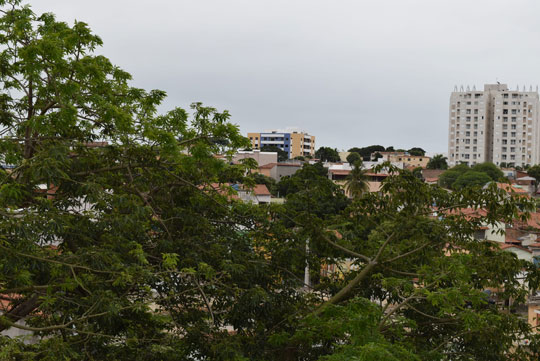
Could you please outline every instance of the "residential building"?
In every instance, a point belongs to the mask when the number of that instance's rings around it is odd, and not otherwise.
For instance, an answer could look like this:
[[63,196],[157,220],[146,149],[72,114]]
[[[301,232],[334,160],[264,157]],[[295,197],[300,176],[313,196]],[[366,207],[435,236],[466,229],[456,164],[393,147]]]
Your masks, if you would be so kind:
[[[426,168],[427,165],[431,157],[425,156],[417,156],[411,155],[407,152],[375,152],[382,156],[383,161],[397,162],[404,163],[404,167],[412,167],[416,168],[417,167]],[[372,154],[372,159],[374,158],[374,154]]]
[[278,162],[278,156],[277,152],[262,152],[258,149],[250,151],[239,151],[234,155],[232,157],[232,162],[236,164],[240,162],[243,159],[250,158],[256,160],[259,166],[263,166],[264,165]]
[[303,164],[301,163],[271,163],[259,167],[259,173],[264,175],[270,177],[279,182],[283,176],[289,176],[293,175],[297,171],[302,168]]
[[313,157],[315,153],[315,137],[299,130],[289,129],[285,130],[275,130],[259,133],[247,133],[251,143],[252,149],[260,149],[265,146],[275,146],[288,153],[288,158],[292,159],[299,156],[309,156]]
[[486,84],[483,91],[477,91],[474,86],[472,89],[455,88],[450,97],[449,118],[448,159],[451,166],[461,163],[472,165],[484,162],[492,162],[498,165],[522,166],[536,164],[540,161],[540,140],[539,109],[540,101],[537,87],[535,92],[530,86],[529,91],[509,90],[507,84],[497,84]]

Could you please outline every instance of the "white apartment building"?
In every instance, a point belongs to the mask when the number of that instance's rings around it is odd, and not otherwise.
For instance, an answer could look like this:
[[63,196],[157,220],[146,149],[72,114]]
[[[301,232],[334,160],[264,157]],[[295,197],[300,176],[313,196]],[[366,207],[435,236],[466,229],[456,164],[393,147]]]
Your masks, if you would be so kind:
[[540,162],[540,148],[539,101],[538,88],[534,92],[530,86],[529,91],[509,90],[507,84],[486,84],[483,91],[478,91],[474,88],[460,89],[455,88],[450,97],[448,155],[450,165],[465,163],[469,165],[485,162],[492,162],[498,165],[504,164],[517,166],[532,165]]

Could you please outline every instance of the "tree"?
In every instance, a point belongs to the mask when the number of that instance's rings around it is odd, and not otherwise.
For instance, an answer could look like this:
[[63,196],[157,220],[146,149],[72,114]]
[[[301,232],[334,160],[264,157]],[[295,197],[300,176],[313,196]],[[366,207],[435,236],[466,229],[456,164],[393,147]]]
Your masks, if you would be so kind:
[[534,178],[535,178],[535,191],[536,189],[537,191],[540,180],[540,165],[532,165],[527,171],[528,175]]
[[410,155],[417,156],[424,156],[426,152],[421,148],[417,147],[413,147],[407,151]]
[[[476,173],[481,173],[487,176],[492,180],[497,182],[504,179],[504,175],[498,167],[492,163],[480,163],[470,168],[464,164],[460,164],[443,172],[439,178],[439,184],[444,187],[451,189],[455,189],[455,185],[460,187],[469,184],[474,185],[482,182],[486,177],[481,177]],[[474,172],[474,174],[463,178],[459,183],[456,183],[457,179],[468,172]]]
[[265,145],[259,149],[263,152],[274,152],[278,153],[278,162],[283,162],[289,159],[288,152],[285,151],[276,146],[269,145]]
[[395,150],[393,146],[390,146],[386,148],[385,151],[388,152],[394,152]]
[[437,169],[444,170],[448,169],[447,158],[442,155],[442,154],[438,154],[436,155],[430,159],[427,165],[427,169]]
[[355,147],[352,148],[347,151],[351,152],[355,152],[361,155],[363,159],[363,161],[370,161],[372,153],[379,152],[384,152],[386,148],[380,145],[372,145],[370,146],[361,148]]
[[459,164],[447,170],[440,175],[439,180],[439,185],[446,188],[452,188],[452,186],[457,179],[463,174],[469,171],[470,171],[470,169],[467,165],[461,164]]
[[504,179],[504,175],[502,171],[494,164],[489,162],[484,162],[486,163],[481,163],[477,164],[472,167],[472,170],[478,172],[482,172],[486,174],[494,181],[501,181],[499,180]]
[[315,157],[319,159],[324,162],[340,162],[340,158],[339,153],[337,149],[333,149],[329,147],[320,147],[315,153]]
[[375,152],[372,157],[372,160],[376,161],[381,158],[383,158],[383,157],[379,152]]
[[349,164],[353,164],[358,161],[362,161],[362,157],[359,153],[355,152],[350,152],[346,159]]
[[361,161],[357,161],[357,162],[353,164],[353,168],[348,176],[345,184],[345,188],[348,193],[354,198],[359,198],[363,194],[369,190],[368,178],[366,174],[366,170],[362,168],[362,164]]
[[452,189],[462,189],[466,187],[477,186],[483,186],[493,180],[486,173],[472,170],[467,172],[460,175],[455,181],[452,185]]
[[[1,2],[4,15],[0,20],[3,98],[0,155],[10,170],[0,169],[0,266],[0,292],[5,308],[0,316],[0,329],[22,329],[35,337],[31,344],[18,337],[0,336],[0,357],[7,360],[332,360],[362,359],[417,360],[421,359],[538,360],[538,338],[526,322],[514,313],[514,305],[523,303],[529,291],[537,289],[540,276],[535,266],[472,236],[480,226],[511,222],[516,214],[524,218],[533,205],[528,199],[517,201],[493,185],[453,192],[425,184],[409,172],[391,168],[380,193],[367,193],[351,202],[329,178],[322,164],[306,165],[288,180],[288,193],[285,205],[254,206],[237,201],[231,188],[219,183],[232,167],[214,156],[244,148],[249,143],[229,121],[229,114],[195,102],[189,111],[178,108],[161,115],[156,110],[165,94],[129,87],[129,75],[91,51],[101,43],[82,22],[72,26],[56,21],[52,15],[37,16],[17,2]],[[487,214],[471,218],[460,210],[484,208]],[[490,303],[484,290],[497,289],[498,302]],[[521,336],[531,341],[529,347],[515,341]],[[312,277],[313,284],[304,285],[305,273]]]

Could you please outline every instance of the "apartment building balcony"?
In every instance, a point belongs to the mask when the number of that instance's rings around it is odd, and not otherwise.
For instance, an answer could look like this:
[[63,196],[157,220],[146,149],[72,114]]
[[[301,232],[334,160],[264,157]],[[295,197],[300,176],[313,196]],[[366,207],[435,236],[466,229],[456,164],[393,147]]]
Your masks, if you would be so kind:
[[267,140],[263,140],[262,142],[261,140],[261,145],[281,145],[285,143],[285,141],[281,140],[273,140],[271,141]]

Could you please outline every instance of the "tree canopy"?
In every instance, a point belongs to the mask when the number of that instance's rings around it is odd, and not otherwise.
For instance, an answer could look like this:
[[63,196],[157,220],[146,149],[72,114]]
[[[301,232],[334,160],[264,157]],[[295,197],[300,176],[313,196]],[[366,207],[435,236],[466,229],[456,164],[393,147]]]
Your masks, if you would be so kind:
[[429,161],[426,167],[428,169],[435,169],[444,170],[448,169],[447,158],[445,157],[441,154],[435,154]]
[[461,189],[466,187],[475,186],[482,186],[491,181],[491,179],[486,173],[473,170],[461,174],[453,183],[452,186],[453,189]]
[[324,162],[339,162],[341,159],[338,151],[334,148],[335,149],[328,147],[319,147],[315,153],[315,157],[319,159]]
[[359,153],[355,152],[350,152],[350,153],[346,158],[346,159],[349,164],[353,164],[359,161],[362,161],[362,157]]
[[426,152],[421,148],[417,147],[413,147],[407,151],[410,155],[417,156],[424,156]]
[[528,168],[527,173],[530,176],[534,178],[535,178],[535,188],[538,188],[538,185],[540,181],[540,165],[535,165]]
[[[447,170],[440,175],[439,180],[440,185],[446,188],[453,189],[462,188],[469,185],[474,186],[484,185],[491,181],[499,181],[504,180],[504,174],[495,164],[486,162],[487,163],[480,163],[475,165],[471,168],[464,164],[457,165]],[[461,178],[457,184],[456,181]],[[473,174],[466,175],[471,172]]]
[[356,198],[369,191],[368,178],[366,174],[366,170],[362,168],[362,162],[358,160],[354,163],[351,171],[346,180],[345,187],[346,191],[350,194],[351,197]]
[[[230,121],[229,113],[194,102],[188,110],[177,108],[163,114],[156,111],[166,93],[135,88],[129,84],[130,76],[93,51],[102,43],[83,22],[68,26],[49,14],[38,16],[17,1],[0,1],[4,12],[0,20],[2,99],[0,154],[3,166],[0,172],[0,294],[3,308],[0,318],[0,331],[27,331],[33,338],[0,336],[0,358],[8,360],[284,360],[508,360],[537,360],[540,355],[537,334],[513,311],[540,282],[537,267],[472,236],[479,227],[511,222],[518,214],[523,221],[535,204],[525,199],[516,200],[494,186],[451,191],[425,184],[411,173],[388,166],[389,175],[378,193],[367,193],[351,202],[329,178],[323,164],[307,165],[278,184],[285,189],[287,203],[257,206],[238,201],[234,190],[223,181],[238,176],[247,188],[254,183],[251,161],[232,166],[215,155],[231,155],[250,144]],[[461,209],[485,209],[485,213],[471,219]],[[491,302],[487,290],[496,289],[497,302]]]
[[348,150],[350,152],[354,152],[360,154],[362,157],[363,161],[370,161],[371,155],[372,153],[379,152],[383,152],[385,151],[385,147],[380,145],[373,145],[369,146],[360,148],[358,147],[354,147]]

